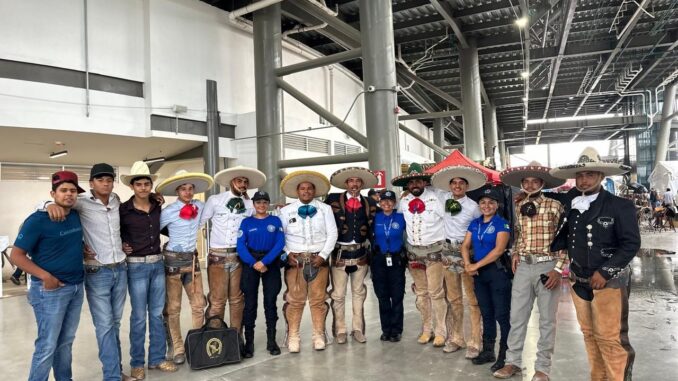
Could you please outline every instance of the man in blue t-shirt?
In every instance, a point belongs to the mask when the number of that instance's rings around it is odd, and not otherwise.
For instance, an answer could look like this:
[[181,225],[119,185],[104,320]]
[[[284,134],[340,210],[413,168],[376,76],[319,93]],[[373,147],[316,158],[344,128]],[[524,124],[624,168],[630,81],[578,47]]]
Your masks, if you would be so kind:
[[78,213],[70,209],[76,204],[78,194],[85,191],[78,186],[78,179],[76,173],[65,171],[53,173],[51,194],[55,204],[63,208],[66,213],[64,222],[53,222],[46,213],[35,212],[25,220],[19,232],[10,256],[12,263],[30,275],[30,287],[28,299],[34,310],[38,331],[28,380],[47,380],[52,368],[56,380],[72,379],[71,359],[72,355],[72,345],[79,322],[83,300],[83,283],[84,277],[83,254],[83,233]]
[[252,198],[255,211],[254,216],[245,218],[240,224],[237,241],[237,252],[243,263],[242,277],[240,286],[244,294],[244,309],[243,324],[245,332],[245,344],[244,357],[249,358],[253,356],[254,350],[254,330],[258,303],[257,299],[260,280],[263,285],[264,307],[267,330],[267,349],[271,355],[278,355],[282,352],[276,342],[276,323],[278,319],[276,301],[282,286],[279,257],[282,252],[285,242],[284,234],[281,220],[276,216],[269,215],[270,196],[266,192],[257,191]]

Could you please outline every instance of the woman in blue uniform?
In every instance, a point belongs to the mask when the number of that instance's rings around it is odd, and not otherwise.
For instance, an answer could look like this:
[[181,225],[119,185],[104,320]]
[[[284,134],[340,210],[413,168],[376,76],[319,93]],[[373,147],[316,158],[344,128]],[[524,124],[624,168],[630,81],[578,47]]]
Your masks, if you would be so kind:
[[[465,271],[474,277],[474,290],[480,307],[483,323],[483,349],[479,356],[472,360],[474,364],[478,365],[496,361],[491,368],[493,372],[503,367],[507,345],[507,340],[510,328],[510,317],[511,279],[508,268],[502,263],[501,258],[504,254],[509,241],[510,229],[508,222],[496,213],[502,196],[495,189],[487,189],[481,194],[479,205],[482,216],[472,221],[469,227],[462,245],[461,250],[465,265]],[[496,323],[500,326],[501,332],[499,354],[495,359],[494,348],[497,334]],[[473,255],[471,259],[470,251],[473,247]]]
[[245,300],[243,322],[245,333],[245,348],[242,356],[250,359],[254,353],[254,332],[258,303],[257,299],[260,280],[263,284],[264,306],[267,330],[267,349],[271,355],[280,355],[280,349],[276,342],[276,323],[278,319],[276,301],[282,285],[281,281],[279,257],[284,246],[284,235],[280,218],[268,214],[270,198],[266,192],[257,191],[252,198],[255,210],[255,215],[244,219],[241,223],[237,241],[237,252],[244,265],[242,270],[241,285]]
[[381,209],[375,216],[372,228],[372,238],[373,254],[371,262],[372,277],[375,293],[378,299],[382,334],[379,340],[394,342],[400,341],[402,337],[404,312],[403,301],[405,290],[405,276],[406,262],[405,257],[402,253],[403,245],[403,234],[405,227],[405,221],[403,215],[394,211],[396,197],[394,191],[386,191],[382,194],[379,204]]

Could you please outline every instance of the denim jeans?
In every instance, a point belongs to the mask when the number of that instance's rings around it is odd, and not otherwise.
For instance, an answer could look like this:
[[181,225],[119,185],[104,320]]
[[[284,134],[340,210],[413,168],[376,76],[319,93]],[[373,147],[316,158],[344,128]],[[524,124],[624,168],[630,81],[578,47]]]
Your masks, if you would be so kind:
[[155,366],[165,360],[166,348],[166,334],[163,321],[163,311],[166,293],[165,286],[165,273],[163,261],[152,263],[129,263],[127,272],[130,300],[132,309],[130,319],[130,364],[132,368],[143,368],[145,363],[145,344],[147,315],[149,330],[149,344],[148,365]]
[[103,381],[120,381],[122,369],[121,364],[121,351],[119,335],[120,323],[125,302],[127,287],[127,264],[123,262],[112,268],[104,267],[94,267],[86,266],[86,276],[85,281],[87,298],[94,325],[99,351],[99,358],[103,366]]
[[48,380],[51,368],[54,372],[54,377],[57,381],[66,380],[72,380],[72,346],[79,323],[83,300],[83,284],[69,284],[53,290],[44,290],[41,279],[31,278],[31,285],[28,296],[28,301],[32,305],[36,319],[38,335],[35,341],[35,351],[33,355],[29,377],[29,381],[44,381]]

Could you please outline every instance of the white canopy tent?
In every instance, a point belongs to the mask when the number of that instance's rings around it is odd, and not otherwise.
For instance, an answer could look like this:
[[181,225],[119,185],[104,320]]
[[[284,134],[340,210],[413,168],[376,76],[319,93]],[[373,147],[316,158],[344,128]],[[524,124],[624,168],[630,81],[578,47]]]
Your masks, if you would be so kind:
[[657,167],[652,172],[649,177],[650,186],[656,189],[658,193],[663,194],[668,187],[674,194],[678,189],[678,161],[660,161]]

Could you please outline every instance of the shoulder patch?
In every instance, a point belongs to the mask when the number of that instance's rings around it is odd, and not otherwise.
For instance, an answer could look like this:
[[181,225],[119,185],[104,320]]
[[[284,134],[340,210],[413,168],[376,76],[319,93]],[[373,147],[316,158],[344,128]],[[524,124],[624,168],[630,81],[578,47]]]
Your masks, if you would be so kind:
[[242,237],[244,233],[242,229],[241,228],[238,232],[237,236],[238,238]]
[[276,227],[274,225],[270,224],[267,227],[267,231],[272,233],[276,231]]

